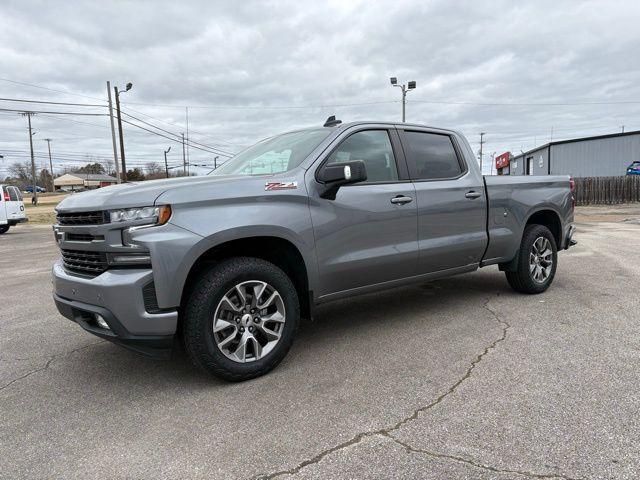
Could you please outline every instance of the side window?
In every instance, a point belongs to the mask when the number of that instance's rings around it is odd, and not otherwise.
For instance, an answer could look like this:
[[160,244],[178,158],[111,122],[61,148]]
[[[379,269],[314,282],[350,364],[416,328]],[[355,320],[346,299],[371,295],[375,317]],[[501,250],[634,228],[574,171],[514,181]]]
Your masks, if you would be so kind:
[[462,173],[462,169],[450,137],[448,135],[411,131],[404,131],[404,137],[408,152],[409,161],[415,165],[415,175],[417,179],[444,179],[456,177]]
[[397,166],[389,136],[387,130],[368,130],[355,133],[342,142],[338,147],[330,156],[327,163],[339,163],[348,161],[361,160],[365,163],[367,175],[367,179],[366,183],[397,181],[398,177]]
[[17,201],[19,200],[19,196],[16,188],[14,187],[8,187],[10,198],[11,201]]

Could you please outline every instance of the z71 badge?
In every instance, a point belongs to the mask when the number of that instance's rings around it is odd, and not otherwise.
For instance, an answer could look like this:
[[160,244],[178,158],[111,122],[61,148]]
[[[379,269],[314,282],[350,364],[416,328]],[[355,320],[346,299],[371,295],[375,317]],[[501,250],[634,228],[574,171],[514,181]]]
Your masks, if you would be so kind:
[[265,185],[265,191],[281,190],[298,189],[297,182],[267,182]]

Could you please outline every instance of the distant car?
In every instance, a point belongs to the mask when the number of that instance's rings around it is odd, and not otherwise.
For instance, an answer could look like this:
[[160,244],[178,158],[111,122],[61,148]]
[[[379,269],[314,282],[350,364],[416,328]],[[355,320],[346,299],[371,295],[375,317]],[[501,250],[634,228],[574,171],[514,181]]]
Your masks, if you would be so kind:
[[640,161],[634,161],[632,164],[627,167],[626,175],[640,175]]
[[[46,191],[47,190],[42,187],[38,186],[36,186],[36,189],[37,193],[45,193]],[[27,193],[33,193],[33,186],[29,185],[31,186],[27,186],[24,191]]]
[[10,227],[22,222],[26,222],[27,220],[22,196],[18,188],[10,185],[0,185],[0,235],[6,233]]

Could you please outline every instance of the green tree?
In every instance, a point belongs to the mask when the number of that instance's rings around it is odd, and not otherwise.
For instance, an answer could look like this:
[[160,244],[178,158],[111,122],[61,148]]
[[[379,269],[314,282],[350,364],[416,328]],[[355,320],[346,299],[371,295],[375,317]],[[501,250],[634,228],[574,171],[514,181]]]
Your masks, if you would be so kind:
[[145,180],[145,176],[141,169],[136,167],[132,170],[128,170],[127,173],[127,180],[130,181],[141,181]]
[[84,166],[76,170],[75,173],[92,174],[104,174],[105,172],[103,165],[97,162],[95,163],[91,163]]

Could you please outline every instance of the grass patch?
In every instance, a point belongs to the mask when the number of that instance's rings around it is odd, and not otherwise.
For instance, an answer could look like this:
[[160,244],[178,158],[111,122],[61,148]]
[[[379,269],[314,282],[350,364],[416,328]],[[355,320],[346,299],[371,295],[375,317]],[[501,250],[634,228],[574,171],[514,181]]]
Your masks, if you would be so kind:
[[29,223],[38,224],[46,224],[53,225],[56,221],[54,209],[60,201],[66,198],[67,194],[38,194],[38,206],[33,206],[31,203],[31,197],[26,194],[24,196],[24,201],[26,214],[29,219]]

